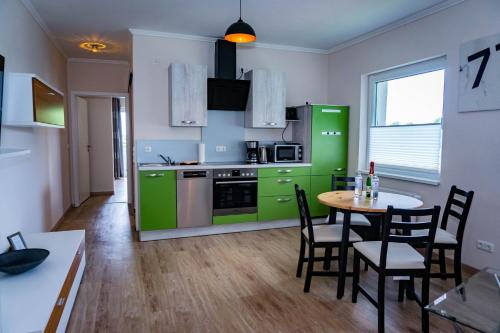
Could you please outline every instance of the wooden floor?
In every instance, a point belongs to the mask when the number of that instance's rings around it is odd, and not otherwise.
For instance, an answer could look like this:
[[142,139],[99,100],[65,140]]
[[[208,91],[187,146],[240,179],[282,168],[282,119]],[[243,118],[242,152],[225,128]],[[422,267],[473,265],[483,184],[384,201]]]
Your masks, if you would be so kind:
[[[375,332],[377,327],[377,310],[360,294],[357,305],[350,302],[351,278],[347,280],[346,294],[343,300],[336,300],[336,277],[314,277],[309,295],[302,292],[304,278],[299,279],[295,277],[299,240],[299,228],[292,228],[140,243],[132,230],[133,220],[128,216],[127,203],[108,203],[107,197],[92,197],[83,206],[70,212],[58,230],[86,229],[87,266],[68,327],[68,332],[304,332]],[[397,284],[391,280],[387,282],[386,305],[386,331],[391,332],[420,332],[420,310],[414,302],[396,303]],[[453,281],[432,280],[431,300],[453,286]],[[452,326],[444,320],[431,315],[431,332],[453,332]],[[376,284],[376,275],[369,271],[360,278],[374,288]]]

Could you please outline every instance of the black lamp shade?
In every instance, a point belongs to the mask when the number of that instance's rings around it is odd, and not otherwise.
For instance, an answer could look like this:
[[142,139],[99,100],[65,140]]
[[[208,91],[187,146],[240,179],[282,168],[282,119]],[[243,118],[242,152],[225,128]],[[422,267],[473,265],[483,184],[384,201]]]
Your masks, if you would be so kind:
[[240,18],[238,21],[229,26],[225,34],[224,39],[231,42],[240,43],[247,43],[256,41],[256,36],[255,32],[251,26],[245,22]]

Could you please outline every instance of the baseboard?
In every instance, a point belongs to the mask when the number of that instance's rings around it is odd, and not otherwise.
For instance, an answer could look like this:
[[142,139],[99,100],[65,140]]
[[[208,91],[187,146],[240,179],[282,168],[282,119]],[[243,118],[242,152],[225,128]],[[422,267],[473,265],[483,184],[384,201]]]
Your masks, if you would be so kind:
[[104,191],[100,192],[90,192],[90,196],[107,196],[114,195],[114,191]]
[[74,209],[75,209],[71,204],[65,211],[61,217],[59,219],[52,227],[50,230],[50,232],[58,231],[57,230],[61,223],[62,223],[69,213],[71,211]]

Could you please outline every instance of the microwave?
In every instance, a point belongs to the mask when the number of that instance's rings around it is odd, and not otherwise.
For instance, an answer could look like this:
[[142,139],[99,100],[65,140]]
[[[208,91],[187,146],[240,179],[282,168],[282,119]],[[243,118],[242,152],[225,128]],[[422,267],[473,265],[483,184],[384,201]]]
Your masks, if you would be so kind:
[[302,145],[298,144],[276,144],[271,147],[271,161],[275,163],[283,163],[302,162],[303,158],[303,150]]

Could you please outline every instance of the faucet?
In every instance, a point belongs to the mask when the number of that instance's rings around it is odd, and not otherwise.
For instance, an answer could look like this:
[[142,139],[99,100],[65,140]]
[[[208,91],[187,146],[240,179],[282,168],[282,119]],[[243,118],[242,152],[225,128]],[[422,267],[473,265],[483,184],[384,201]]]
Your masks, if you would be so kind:
[[175,163],[170,157],[170,156],[165,157],[164,155],[160,154],[158,154],[158,158],[159,157],[168,165],[173,165]]

